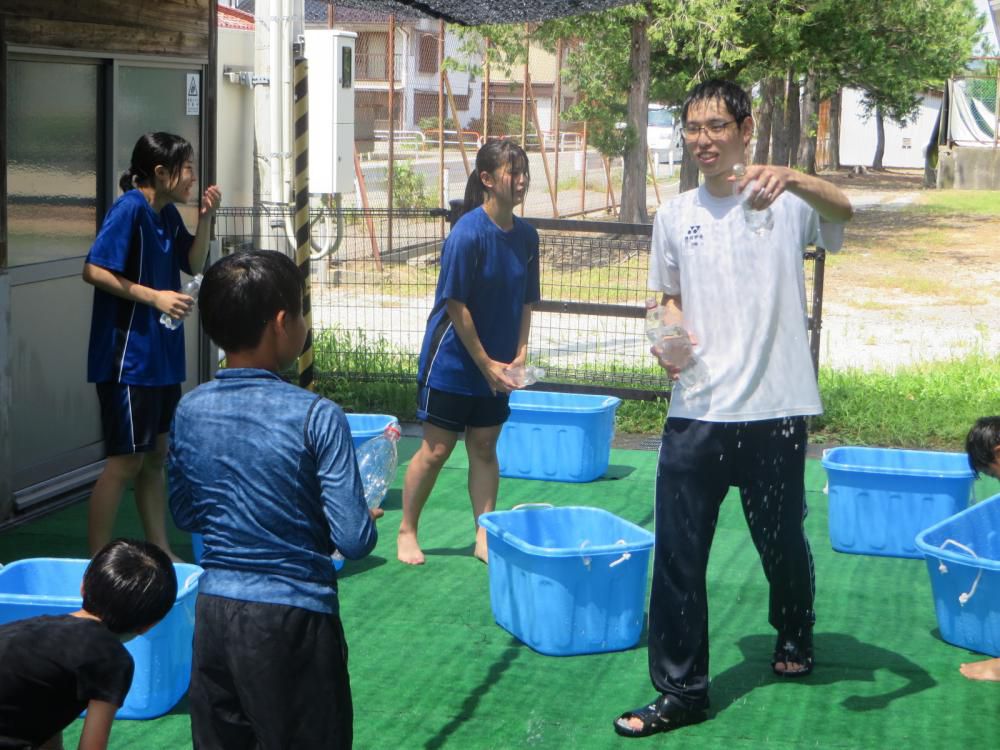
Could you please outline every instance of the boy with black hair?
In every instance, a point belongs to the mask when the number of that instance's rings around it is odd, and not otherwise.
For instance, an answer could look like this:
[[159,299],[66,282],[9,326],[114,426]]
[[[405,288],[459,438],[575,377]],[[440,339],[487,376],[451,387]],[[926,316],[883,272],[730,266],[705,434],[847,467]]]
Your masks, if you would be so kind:
[[119,539],[104,546],[90,562],[81,581],[82,609],[67,615],[34,617],[0,626],[0,748],[62,747],[61,731],[86,709],[87,713],[79,743],[80,750],[102,750],[106,748],[115,713],[123,704],[133,679],[134,661],[122,643],[149,630],[168,613],[176,600],[177,580],[173,564],[163,549],[149,542]]
[[337,404],[282,380],[278,373],[293,363],[302,351],[308,330],[303,315],[303,281],[294,261],[274,251],[253,251],[226,256],[206,270],[199,297],[202,324],[209,337],[225,351],[227,368],[182,398],[172,426],[168,467],[170,509],[179,528],[202,533],[204,548],[195,622],[192,675],[189,700],[194,746],[217,748],[351,748],[353,713],[345,641],[338,607],[337,582],[331,555],[336,549],[348,559],[360,559],[372,550],[378,538],[373,521],[383,513],[367,509],[346,417]]
[[[965,446],[971,468],[976,472],[1000,480],[1000,416],[979,418],[968,433]],[[1000,657],[960,664],[960,671],[965,677],[975,680],[1000,682]]]

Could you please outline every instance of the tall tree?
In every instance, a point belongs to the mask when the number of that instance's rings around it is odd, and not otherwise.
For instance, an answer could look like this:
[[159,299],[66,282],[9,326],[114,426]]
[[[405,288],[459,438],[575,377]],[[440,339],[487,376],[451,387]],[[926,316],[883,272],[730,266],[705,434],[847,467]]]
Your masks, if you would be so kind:
[[802,135],[799,142],[799,148],[797,156],[797,164],[810,174],[816,174],[815,156],[816,148],[816,136],[818,109],[817,77],[814,71],[809,71],[806,76],[802,93],[801,106],[801,123]]
[[757,109],[756,126],[757,136],[753,158],[753,164],[768,164],[770,156],[770,147],[772,131],[772,120],[777,89],[775,83],[778,79],[772,78],[767,78],[760,84],[761,102]]
[[[947,78],[962,69],[977,42],[982,19],[977,13],[974,0],[883,0],[875,4],[868,0],[817,0],[809,23],[802,26],[803,47],[823,51],[813,59],[823,87],[829,92],[844,86],[864,90],[863,105],[867,112],[876,116],[880,107],[884,118],[903,124],[916,114],[922,93],[929,87],[942,84]],[[876,144],[876,152],[884,151],[884,134]]]
[[797,166],[798,147],[801,138],[800,127],[801,122],[800,117],[800,93],[801,93],[798,74],[794,69],[790,69],[788,73],[786,94],[785,117],[785,130],[788,141],[788,156],[786,165],[792,167]]

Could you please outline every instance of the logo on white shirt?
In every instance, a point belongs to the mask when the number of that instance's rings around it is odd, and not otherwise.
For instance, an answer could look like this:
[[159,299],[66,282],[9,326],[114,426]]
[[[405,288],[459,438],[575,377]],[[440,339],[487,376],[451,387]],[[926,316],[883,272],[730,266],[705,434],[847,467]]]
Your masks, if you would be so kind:
[[704,234],[703,236],[701,225],[690,225],[683,239],[684,244],[692,248],[701,246],[704,242]]

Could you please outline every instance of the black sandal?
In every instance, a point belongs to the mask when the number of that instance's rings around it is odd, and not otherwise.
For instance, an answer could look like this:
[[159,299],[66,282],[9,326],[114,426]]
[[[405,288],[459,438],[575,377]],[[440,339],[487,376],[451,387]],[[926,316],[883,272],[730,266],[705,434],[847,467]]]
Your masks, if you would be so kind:
[[[623,714],[614,721],[615,733],[624,737],[644,737],[703,722],[708,718],[707,710],[703,709],[692,710],[682,707],[675,701],[671,701],[667,695],[661,695],[656,701]],[[643,725],[639,728],[634,728],[628,725],[629,719],[639,719]]]
[[[813,671],[814,659],[812,633],[808,632],[789,636],[779,634],[776,644],[771,663],[772,670],[777,676],[791,678],[795,678],[807,676]],[[787,669],[779,670],[775,667],[779,663],[787,664],[792,663],[800,665],[798,669],[791,670]]]

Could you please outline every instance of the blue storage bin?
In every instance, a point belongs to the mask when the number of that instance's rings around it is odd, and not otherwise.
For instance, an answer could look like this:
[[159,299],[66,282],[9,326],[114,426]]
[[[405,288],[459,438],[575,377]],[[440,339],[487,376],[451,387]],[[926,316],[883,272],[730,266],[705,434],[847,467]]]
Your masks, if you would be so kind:
[[591,395],[519,390],[511,394],[509,404],[512,413],[502,429],[497,448],[501,476],[508,477],[570,482],[587,482],[601,477],[607,469],[614,432],[614,414],[622,400],[611,396]]
[[942,638],[953,645],[993,656],[1000,656],[1000,493],[950,517],[917,535],[916,544],[926,560],[931,582],[937,619]]
[[352,440],[355,450],[363,443],[368,440],[382,434],[391,423],[398,423],[398,419],[392,415],[372,414],[361,414],[347,413],[346,417],[352,434]]
[[[202,569],[192,564],[174,563],[179,586],[174,606],[163,620],[146,633],[136,637],[125,644],[135,663],[133,682],[123,706],[115,715],[120,719],[149,719],[165,714],[176,704],[188,689],[191,670],[195,598]],[[81,609],[80,583],[89,560],[77,559],[34,558],[16,561],[0,569],[0,624],[35,616],[66,614]]]
[[833,549],[841,552],[920,559],[923,555],[916,547],[915,538],[919,532],[968,506],[975,478],[964,453],[954,453],[859,447],[838,447],[827,452],[822,459],[829,481],[829,533]]
[[652,533],[603,509],[588,507],[550,507],[497,511],[481,515],[479,521],[487,533],[491,609],[497,624],[534,650],[547,655],[571,655],[628,649],[637,643],[643,626],[649,556],[655,540]]

